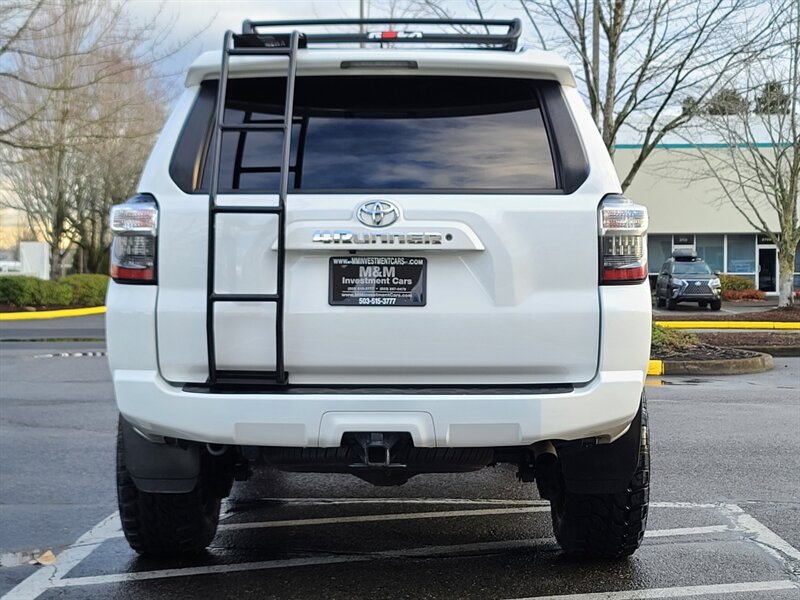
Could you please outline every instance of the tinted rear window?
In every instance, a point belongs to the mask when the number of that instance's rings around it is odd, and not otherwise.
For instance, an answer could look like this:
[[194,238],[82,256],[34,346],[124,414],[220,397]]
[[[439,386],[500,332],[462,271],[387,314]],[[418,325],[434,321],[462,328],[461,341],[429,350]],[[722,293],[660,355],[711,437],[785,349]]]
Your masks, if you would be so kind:
[[[292,128],[292,170],[288,184],[293,191],[477,191],[552,190],[556,188],[554,161],[543,117],[537,85],[535,81],[516,79],[455,77],[340,76],[332,77],[299,77],[295,87],[295,122]],[[224,132],[219,191],[277,192],[282,136],[281,132],[261,132]],[[230,79],[225,120],[229,123],[277,123],[282,118],[285,78]],[[202,156],[202,189],[208,188],[212,163],[210,153],[194,150],[194,156]],[[206,82],[203,86],[216,88],[216,82]],[[204,136],[202,143],[210,145],[210,136]],[[201,143],[195,131],[193,144]]]

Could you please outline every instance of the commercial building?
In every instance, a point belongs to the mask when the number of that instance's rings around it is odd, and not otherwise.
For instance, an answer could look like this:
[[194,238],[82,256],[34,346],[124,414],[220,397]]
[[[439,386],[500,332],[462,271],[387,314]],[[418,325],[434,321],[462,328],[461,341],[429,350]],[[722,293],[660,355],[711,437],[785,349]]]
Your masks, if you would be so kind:
[[[689,144],[679,138],[666,138],[646,161],[626,193],[633,200],[648,207],[650,218],[648,249],[651,276],[656,275],[664,262],[676,248],[693,248],[715,271],[742,276],[752,280],[755,287],[769,295],[777,295],[779,274],[777,249],[771,239],[755,230],[724,195],[718,180],[703,170],[702,152],[731,152],[727,145],[720,143]],[[622,179],[639,153],[640,146],[632,143],[617,144],[614,160]],[[761,212],[773,232],[779,231],[777,213],[765,206]],[[795,259],[794,288],[800,290],[800,252]]]

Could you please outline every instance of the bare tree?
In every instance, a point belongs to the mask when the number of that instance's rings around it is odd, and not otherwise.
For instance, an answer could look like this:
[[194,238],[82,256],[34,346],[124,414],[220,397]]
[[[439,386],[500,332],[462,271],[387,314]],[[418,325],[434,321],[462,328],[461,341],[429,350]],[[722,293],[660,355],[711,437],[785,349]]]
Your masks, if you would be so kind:
[[[10,99],[6,91],[8,84],[24,82],[15,71],[16,59],[22,52],[26,52],[31,43],[43,38],[41,28],[35,25],[35,21],[40,18],[46,4],[45,0],[11,0],[0,5],[0,107],[11,106]],[[45,105],[47,101],[26,107],[25,111],[14,110],[12,115],[8,110],[0,109],[0,144],[6,143],[7,138],[31,119],[38,115]],[[53,16],[58,20],[58,15]]]
[[[609,151],[613,156],[619,131],[629,127],[637,132],[642,142],[631,165],[621,178],[623,190],[629,186],[642,166],[666,135],[690,122],[711,95],[734,80],[743,67],[774,44],[771,33],[781,25],[782,15],[795,0],[778,0],[774,11],[762,11],[764,3],[757,0],[712,0],[707,3],[688,0],[519,0],[520,14],[532,27],[538,47],[560,51],[581,64],[577,72],[586,94],[590,110]],[[451,17],[452,6],[430,0],[421,0],[416,3],[439,17]],[[481,0],[464,0],[463,9],[480,14]],[[693,102],[680,104],[689,95]]]
[[[682,0],[519,0],[530,7],[528,14],[535,18],[548,19],[557,33],[551,39],[555,48],[566,47],[580,59],[582,79],[586,88],[590,107],[609,151],[613,154],[618,134],[625,126],[637,131],[642,141],[636,157],[622,179],[623,190],[629,186],[644,163],[667,134],[680,128],[697,116],[699,108],[718,90],[733,81],[743,68],[775,43],[771,36],[794,0],[777,2],[774,11],[762,11],[763,3],[750,0],[714,0],[707,2]],[[599,21],[600,44],[590,49],[590,27],[595,18]],[[696,101],[677,110],[677,106],[687,94]]]
[[[14,69],[3,89],[8,114],[12,114],[14,126],[0,146],[0,158],[9,187],[0,204],[22,210],[31,226],[51,247],[51,277],[58,277],[61,272],[61,261],[74,241],[89,248],[103,248],[108,199],[120,200],[121,189],[132,192],[133,179],[126,169],[141,169],[143,152],[136,153],[137,140],[148,146],[162,123],[164,98],[153,73],[151,54],[141,57],[141,42],[145,34],[128,26],[116,4],[110,5],[100,0],[82,0],[74,3],[60,2],[46,3],[39,8],[28,26],[31,31],[47,30],[47,37],[17,41]],[[125,144],[135,150],[123,158],[120,151]]]
[[[57,94],[102,83],[144,63],[155,65],[166,60],[193,38],[176,40],[172,34],[170,23],[160,23],[165,17],[162,9],[144,22],[130,25],[125,14],[126,0],[6,0],[0,3],[0,145],[26,149],[43,147],[35,140],[19,131],[33,119],[40,118]],[[64,61],[74,69],[83,66],[81,77],[71,77],[71,71],[63,71],[64,78],[56,78],[49,70],[44,74],[31,70],[31,66],[53,65]],[[123,52],[138,59],[135,63],[108,63],[102,66],[95,63],[97,55]],[[67,45],[56,43],[72,33],[80,37],[80,44]],[[29,88],[24,105],[18,102],[19,88]]]
[[[105,261],[111,240],[108,228],[108,214],[112,205],[122,202],[135,191],[137,182],[156,136],[165,118],[166,99],[162,89],[152,83],[156,77],[146,65],[137,70],[131,69],[121,70],[114,78],[86,90],[94,112],[93,127],[98,135],[90,142],[74,148],[80,166],[78,174],[79,183],[75,188],[70,209],[67,214],[68,236],[79,249],[79,262],[76,266],[80,272],[107,272]],[[125,61],[123,57],[108,57],[112,61]]]
[[765,105],[758,113],[747,111],[747,104],[739,104],[739,110],[726,114],[699,119],[687,133],[696,139],[700,136],[722,141],[728,149],[714,149],[703,146],[686,152],[685,168],[700,176],[715,180],[722,192],[722,200],[733,206],[753,228],[771,240],[777,248],[779,268],[779,307],[793,305],[793,279],[796,253],[800,242],[800,224],[798,220],[798,197],[800,193],[800,54],[800,3],[796,3],[783,18],[782,27],[775,32],[778,52],[750,65],[741,83],[747,95],[755,99],[759,98],[768,83],[788,96],[789,102],[775,102],[769,111]]

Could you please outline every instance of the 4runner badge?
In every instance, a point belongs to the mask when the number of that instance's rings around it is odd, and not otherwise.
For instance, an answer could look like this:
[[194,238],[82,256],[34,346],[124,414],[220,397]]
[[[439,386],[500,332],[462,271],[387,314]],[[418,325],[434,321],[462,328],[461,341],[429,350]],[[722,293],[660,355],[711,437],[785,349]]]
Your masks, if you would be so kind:
[[358,245],[381,244],[403,244],[442,245],[444,240],[450,240],[450,238],[438,232],[393,232],[389,231],[381,232],[355,232],[351,230],[318,230],[313,233],[312,242],[326,244],[351,244]]
[[356,212],[357,219],[365,225],[373,227],[386,227],[396,222],[400,215],[399,208],[394,204],[390,202],[381,200],[372,200],[364,203],[359,206]]

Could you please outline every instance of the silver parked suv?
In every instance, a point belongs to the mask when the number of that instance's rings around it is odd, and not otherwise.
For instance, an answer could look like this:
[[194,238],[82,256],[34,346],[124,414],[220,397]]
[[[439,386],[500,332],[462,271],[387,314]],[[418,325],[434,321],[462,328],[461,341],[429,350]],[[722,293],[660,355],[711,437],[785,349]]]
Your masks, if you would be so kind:
[[[520,21],[365,21],[245,22],[241,34],[226,33],[223,51],[200,55],[186,74],[186,86],[147,163],[137,196],[111,210],[113,282],[108,295],[108,347],[120,420],[118,463],[119,506],[125,535],[135,551],[152,554],[201,551],[215,535],[221,498],[260,465],[291,471],[352,474],[375,485],[400,485],[419,473],[469,472],[499,463],[516,464],[521,485],[537,484],[539,495],[550,500],[556,539],[568,553],[620,557],[633,553],[642,541],[648,510],[649,450],[643,388],[650,343],[650,297],[646,256],[647,211],[623,196],[611,161],[565,61],[550,52],[516,50]],[[367,33],[311,33],[319,25],[366,26]],[[489,28],[493,33],[453,34],[453,27]]]

